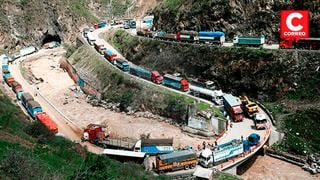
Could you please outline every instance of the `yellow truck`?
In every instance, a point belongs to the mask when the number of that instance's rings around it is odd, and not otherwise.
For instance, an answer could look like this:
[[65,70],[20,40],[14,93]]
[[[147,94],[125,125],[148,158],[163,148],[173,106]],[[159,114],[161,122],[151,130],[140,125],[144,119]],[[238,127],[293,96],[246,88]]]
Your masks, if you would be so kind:
[[259,112],[259,108],[257,104],[256,103],[249,100],[247,96],[240,96],[240,99],[242,103],[242,108],[247,115],[251,118],[252,118],[254,114]]

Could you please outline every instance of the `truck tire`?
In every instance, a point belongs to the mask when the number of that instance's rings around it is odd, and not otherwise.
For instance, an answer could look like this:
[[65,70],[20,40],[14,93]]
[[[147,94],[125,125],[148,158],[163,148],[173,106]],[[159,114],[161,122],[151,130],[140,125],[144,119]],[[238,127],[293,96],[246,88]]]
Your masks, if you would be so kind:
[[183,167],[185,168],[183,169],[188,170],[190,168],[189,165],[187,165]]
[[196,166],[196,164],[193,164],[189,167],[192,169],[194,169]]
[[213,167],[213,163],[211,163],[207,165],[209,166],[207,167],[212,168]]

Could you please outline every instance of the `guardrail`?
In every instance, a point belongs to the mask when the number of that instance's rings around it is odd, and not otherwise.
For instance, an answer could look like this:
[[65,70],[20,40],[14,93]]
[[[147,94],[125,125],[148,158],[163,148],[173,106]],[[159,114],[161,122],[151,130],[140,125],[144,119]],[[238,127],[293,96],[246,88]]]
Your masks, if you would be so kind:
[[272,123],[273,127],[274,126],[276,125],[275,120],[273,116],[269,110],[261,103],[258,101],[255,102],[263,109],[261,110],[264,110],[270,119]]

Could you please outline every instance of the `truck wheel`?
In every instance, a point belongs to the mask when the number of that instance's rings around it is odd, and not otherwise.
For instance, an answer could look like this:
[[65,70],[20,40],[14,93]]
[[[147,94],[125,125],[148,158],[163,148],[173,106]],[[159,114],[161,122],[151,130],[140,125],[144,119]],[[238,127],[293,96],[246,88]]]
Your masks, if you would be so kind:
[[213,164],[211,163],[207,166],[210,168],[214,167],[213,166]]
[[187,165],[183,167],[185,168],[183,169],[188,170],[189,168],[189,166]]
[[193,169],[196,167],[196,164],[192,164],[190,168]]

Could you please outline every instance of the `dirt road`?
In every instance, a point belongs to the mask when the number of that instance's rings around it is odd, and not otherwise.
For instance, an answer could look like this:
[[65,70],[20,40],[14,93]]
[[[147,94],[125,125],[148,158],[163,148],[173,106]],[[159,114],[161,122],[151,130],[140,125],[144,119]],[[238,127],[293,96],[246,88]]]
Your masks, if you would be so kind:
[[258,157],[254,163],[241,177],[242,178],[246,180],[307,180],[320,179],[320,175],[311,175],[307,172],[303,170],[299,167],[297,166],[284,161],[273,158],[269,156],[258,156]]
[[70,88],[75,85],[66,72],[59,68],[59,61],[63,54],[62,50],[55,50],[55,53],[44,53],[39,55],[35,58],[28,60],[25,64],[26,67],[30,68],[35,77],[44,79],[42,83],[37,84],[41,93],[45,96],[63,113],[75,123],[77,127],[84,128],[90,123],[103,124],[107,125],[111,135],[115,137],[128,137],[138,139],[143,134],[150,134],[150,138],[174,138],[174,145],[177,147],[182,147],[188,145],[195,147],[203,142],[203,139],[191,137],[181,132],[180,128],[164,122],[143,118],[137,118],[121,113],[114,112],[110,110],[107,110],[101,107],[94,107],[86,102],[86,97],[83,93],[70,90]]

